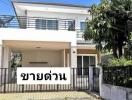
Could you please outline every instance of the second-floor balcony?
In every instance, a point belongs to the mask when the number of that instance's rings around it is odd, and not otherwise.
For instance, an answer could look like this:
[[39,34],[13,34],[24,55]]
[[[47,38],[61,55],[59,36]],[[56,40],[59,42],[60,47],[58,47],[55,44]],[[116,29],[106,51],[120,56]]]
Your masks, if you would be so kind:
[[19,28],[23,29],[32,28],[43,30],[64,30],[71,31],[75,31],[75,20],[71,19],[66,19],[52,18],[36,17],[19,16],[15,17],[17,16],[10,16],[2,15],[4,16],[0,16],[0,28]]
[[85,41],[83,37],[84,30],[83,28],[81,29],[77,29],[76,26],[78,26],[74,19],[66,19],[52,18],[36,17],[19,16],[11,16],[7,15],[3,15],[1,16],[0,17],[0,28],[10,28],[25,29],[29,29],[44,30],[56,30],[54,31],[60,30],[73,31],[75,32],[76,30],[76,34],[77,42],[80,43],[90,43],[90,44],[94,42],[89,41]]

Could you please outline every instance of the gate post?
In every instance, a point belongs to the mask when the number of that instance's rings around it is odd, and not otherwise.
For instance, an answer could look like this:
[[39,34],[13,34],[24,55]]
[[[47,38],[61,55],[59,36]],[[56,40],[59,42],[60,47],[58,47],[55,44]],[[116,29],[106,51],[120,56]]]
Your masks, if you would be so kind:
[[75,90],[75,80],[76,82],[75,77],[75,70],[74,72],[75,69],[73,67],[73,90]]
[[104,68],[100,67],[99,78],[99,92],[101,97],[103,92],[102,90],[104,88],[102,87],[103,81],[103,69]]
[[6,93],[6,86],[7,82],[6,84],[7,77],[6,79],[7,76],[6,75],[7,69],[5,67],[4,72],[4,85],[3,92]]
[[89,66],[89,90],[92,91],[93,91],[93,66]]

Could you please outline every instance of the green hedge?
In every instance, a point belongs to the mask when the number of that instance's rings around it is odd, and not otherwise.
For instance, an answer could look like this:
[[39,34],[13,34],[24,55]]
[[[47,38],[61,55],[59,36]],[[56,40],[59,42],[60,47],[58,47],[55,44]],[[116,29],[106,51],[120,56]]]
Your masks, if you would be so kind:
[[116,59],[118,58],[111,58],[113,59],[109,59],[107,63],[101,63],[101,66],[110,67],[115,66],[113,67],[117,66],[115,67],[121,66],[125,66],[123,67],[127,66],[132,65],[132,60],[128,60],[125,58]]

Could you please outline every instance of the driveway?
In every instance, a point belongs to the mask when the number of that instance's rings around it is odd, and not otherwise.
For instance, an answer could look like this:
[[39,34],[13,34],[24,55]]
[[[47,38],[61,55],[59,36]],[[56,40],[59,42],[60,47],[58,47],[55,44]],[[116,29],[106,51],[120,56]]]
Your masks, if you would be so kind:
[[79,92],[73,91],[71,92],[45,92],[29,93],[12,93],[0,94],[0,100],[101,100],[99,99],[98,99],[89,94],[88,94],[85,92]]

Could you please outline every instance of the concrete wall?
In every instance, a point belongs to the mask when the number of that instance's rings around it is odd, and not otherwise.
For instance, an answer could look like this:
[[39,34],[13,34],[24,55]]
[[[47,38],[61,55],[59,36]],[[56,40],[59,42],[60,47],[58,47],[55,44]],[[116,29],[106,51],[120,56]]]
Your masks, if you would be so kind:
[[132,89],[131,88],[127,88],[119,86],[116,86],[108,84],[104,84],[103,81],[103,76],[102,71],[103,71],[101,67],[100,69],[99,82],[100,92],[100,96],[106,100],[132,100]]
[[[64,61],[62,61],[64,57],[63,56],[62,51],[58,50],[59,51],[51,50],[46,51],[48,50],[41,51],[31,50],[33,51],[29,50],[27,51],[23,51],[22,54],[22,66],[25,67],[53,67],[51,66],[56,67],[60,67],[62,66],[63,68],[64,64]],[[30,63],[33,62],[49,62],[46,64],[40,64]]]
[[102,84],[102,86],[101,97],[107,100],[132,100],[132,89],[128,88],[127,88],[116,86],[106,84]]

